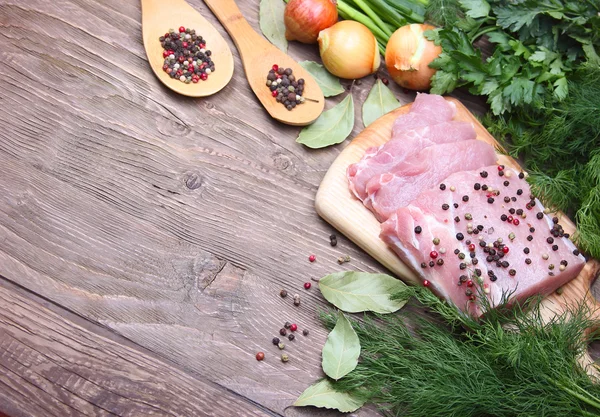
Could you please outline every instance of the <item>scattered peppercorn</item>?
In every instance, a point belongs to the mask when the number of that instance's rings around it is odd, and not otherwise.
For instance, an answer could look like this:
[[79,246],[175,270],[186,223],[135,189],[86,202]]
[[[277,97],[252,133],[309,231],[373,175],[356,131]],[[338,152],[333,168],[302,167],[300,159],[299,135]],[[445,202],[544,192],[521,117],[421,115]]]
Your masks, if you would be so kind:
[[286,336],[287,332],[285,328],[281,328],[279,332],[281,336]]
[[309,330],[305,329],[303,331],[303,336],[308,336],[309,334]]
[[442,209],[444,210],[448,210],[449,209],[449,205],[445,203],[442,205]]
[[297,324],[293,323],[295,324],[291,324],[289,328],[292,332],[295,332],[297,329]]
[[454,218],[455,222],[458,222],[456,223],[460,222],[460,220],[459,216],[457,216]]
[[280,343],[280,339],[278,337],[274,337],[272,340],[272,342],[274,345],[278,345]]
[[432,243],[435,245],[439,245],[440,241],[440,239],[436,237],[432,240]]
[[300,301],[300,297],[297,293],[296,295],[295,293],[293,302],[295,306],[299,306],[301,302]]
[[459,241],[464,239],[464,235],[463,234],[459,232],[459,233],[456,234],[456,239],[459,240]]
[[480,175],[483,179],[484,178],[488,177],[488,172],[486,171],[482,171],[481,173],[480,171]]
[[469,201],[469,197],[468,195],[464,195],[462,198],[463,203],[464,202],[468,202]]
[[526,246],[523,250],[523,251],[525,254],[529,254],[530,253],[530,249],[527,247]]
[[437,265],[442,266],[444,264],[444,260],[440,258],[440,259],[437,260]]
[[515,276],[516,274],[516,270],[512,269],[509,270],[509,275],[511,276]]
[[304,288],[307,290],[309,290],[311,287],[311,283],[309,282],[305,282],[304,284]]
[[309,259],[309,263],[310,261],[311,263],[316,261],[316,255],[312,254],[311,254],[308,259]]
[[289,334],[288,337],[289,340],[292,341],[296,338],[295,337],[294,334]]
[[553,245],[552,248],[553,251],[558,251],[559,248],[558,245]]
[[529,265],[530,263],[531,265],[532,261],[530,258],[526,258],[525,261],[525,263]]
[[483,191],[487,191],[489,187],[485,184],[484,183],[481,187],[481,188]]
[[290,322],[286,322],[284,325],[284,328],[289,329],[291,325],[291,324]]
[[256,360],[259,361],[260,361],[264,360],[265,356],[266,355],[262,352],[258,352],[256,355]]
[[427,266],[428,265],[424,262],[422,262],[421,265],[422,268],[426,268]]
[[346,263],[351,261],[351,257],[348,255],[344,255],[346,256],[339,257],[337,260],[338,264],[341,264]]
[[523,179],[524,177],[524,173],[522,172],[520,172],[518,176],[519,179]]
[[280,292],[280,296],[283,298],[287,297],[288,294],[286,290],[284,289],[283,288]]
[[285,344],[281,342],[278,344],[278,348],[281,350],[283,350],[285,348]]
[[541,219],[543,218],[543,214],[542,212],[538,212],[536,215],[537,219]]
[[284,362],[288,362],[289,360],[289,356],[285,353],[281,355],[281,361]]
[[442,183],[442,185],[441,183],[439,187],[441,191],[442,189],[442,191],[446,189],[446,185]]
[[479,183],[475,183],[474,186],[474,190],[480,190],[481,188],[481,184]]
[[505,186],[509,186],[510,182],[508,181],[504,181],[503,184]]
[[422,231],[422,230],[421,226],[416,226],[414,230],[414,231],[416,234],[420,234]]
[[487,199],[487,202],[491,204],[494,203],[494,198],[490,197]]

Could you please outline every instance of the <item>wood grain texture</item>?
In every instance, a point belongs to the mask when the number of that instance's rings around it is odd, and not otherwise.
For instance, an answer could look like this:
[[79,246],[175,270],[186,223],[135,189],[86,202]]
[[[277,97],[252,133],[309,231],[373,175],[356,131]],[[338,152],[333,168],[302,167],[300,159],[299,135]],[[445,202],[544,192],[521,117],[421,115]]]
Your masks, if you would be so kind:
[[[315,313],[326,304],[315,288],[305,292],[301,285],[310,279],[345,269],[379,272],[382,266],[341,235],[335,248],[330,247],[328,237],[335,230],[316,215],[313,199],[325,172],[348,143],[313,151],[294,142],[300,129],[275,122],[263,108],[245,79],[241,62],[228,35],[201,0],[188,1],[223,35],[234,53],[234,78],[220,93],[201,99],[185,98],[166,89],[149,68],[143,44],[139,0],[0,0],[0,275],[91,322],[105,327],[179,368],[195,380],[207,382],[263,407],[268,412],[287,416],[332,414],[288,407],[305,388],[321,376],[320,353],[326,334]],[[271,339],[287,319],[311,331],[308,339],[300,336],[286,347],[291,362],[281,363]],[[238,0],[237,5],[253,29],[258,30],[258,0]],[[295,61],[319,59],[315,47],[290,43],[290,55]],[[370,77],[354,84],[351,94],[362,104],[375,80]],[[278,295],[281,288],[302,294],[302,305],[298,308]],[[30,330],[50,336],[53,324],[42,320]],[[17,403],[37,402],[36,391],[23,391]],[[415,96],[390,86],[402,103],[411,102]],[[64,325],[64,335],[82,343],[85,337]],[[477,99],[466,96],[471,110],[484,110]],[[363,129],[358,105],[353,136]],[[347,254],[354,259],[349,264],[337,265],[337,257]],[[263,349],[268,359],[258,364],[253,355]],[[51,354],[52,345],[39,345],[40,355]],[[119,347],[109,343],[102,346],[107,355]],[[26,378],[26,368],[14,368],[13,374]],[[341,95],[326,102],[327,109],[345,97]],[[363,409],[357,415],[374,415],[373,409]],[[312,265],[307,259],[312,252],[318,257]],[[191,408],[201,401],[191,395]],[[74,397],[80,394],[78,387],[71,387]],[[8,397],[0,388],[0,402]],[[72,410],[62,405],[63,416]]]
[[[407,113],[411,108],[408,104],[385,115],[370,125],[351,142],[332,164],[319,187],[315,202],[316,209],[320,216],[406,282],[415,285],[421,285],[420,281],[411,269],[402,262],[380,237],[381,226],[370,210],[350,192],[346,172],[349,165],[358,162],[370,147],[378,147],[391,139],[393,123],[399,115]],[[591,319],[600,320],[600,305],[590,292],[590,288],[600,272],[600,262],[593,259],[588,261],[585,267],[576,278],[561,288],[561,293],[553,293],[545,298],[542,306],[546,320],[564,313],[567,308],[574,306],[583,301],[590,307]],[[455,120],[473,123],[477,139],[490,144],[499,151],[497,163],[521,170],[519,163],[506,154],[500,145],[459,100],[448,98],[457,108]],[[566,232],[573,235],[576,226],[564,213],[559,212],[554,214],[560,218],[560,222]],[[591,357],[586,356],[583,362],[587,365],[592,363]],[[598,373],[591,367],[589,372]]]
[[138,351],[92,333],[12,290],[0,285],[0,393],[0,409],[9,412],[12,417],[29,416],[59,417],[85,415],[104,416],[206,416],[213,415],[266,416],[273,415],[258,406],[222,388],[195,379]]
[[[142,14],[142,24],[143,42],[147,55],[148,61],[155,74],[167,87],[180,94],[192,97],[205,97],[216,93],[226,86],[232,78],[234,68],[233,57],[227,42],[211,23],[183,0],[171,0],[167,2],[159,0],[141,0]],[[211,58],[215,65],[215,71],[205,80],[197,83],[185,84],[176,78],[172,78],[162,69],[164,62],[163,49],[158,39],[171,29],[177,30],[181,26],[192,29],[198,29],[198,33],[202,36],[211,54]]]

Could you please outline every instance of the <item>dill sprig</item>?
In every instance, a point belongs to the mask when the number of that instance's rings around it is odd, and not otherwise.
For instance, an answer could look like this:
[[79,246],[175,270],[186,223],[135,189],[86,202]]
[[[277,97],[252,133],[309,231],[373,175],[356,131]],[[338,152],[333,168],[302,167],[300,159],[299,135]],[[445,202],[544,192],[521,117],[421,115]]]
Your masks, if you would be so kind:
[[561,102],[557,103],[551,97],[547,97],[539,112],[517,112],[510,117],[488,115],[483,122],[493,135],[499,138],[505,138],[505,145],[512,155],[522,158],[531,174],[529,180],[535,194],[540,196],[547,205],[554,207],[574,216],[578,229],[575,239],[579,246],[592,257],[600,258],[600,116],[600,66],[587,64],[574,73],[569,82],[569,95]]
[[[543,321],[538,299],[521,308],[491,310],[483,320],[477,321],[437,298],[425,288],[410,288],[417,301],[434,313],[433,317],[415,317],[404,313],[392,315],[376,315],[376,320],[367,316],[361,321],[353,320],[353,326],[360,339],[362,351],[360,363],[355,370],[334,384],[335,388],[377,405],[389,415],[410,417],[435,416],[600,416],[600,389],[579,365],[578,359],[594,336],[587,335],[586,329],[595,324],[590,321],[588,308],[582,303],[547,323]],[[330,328],[335,324],[335,314],[322,314],[323,322]]]

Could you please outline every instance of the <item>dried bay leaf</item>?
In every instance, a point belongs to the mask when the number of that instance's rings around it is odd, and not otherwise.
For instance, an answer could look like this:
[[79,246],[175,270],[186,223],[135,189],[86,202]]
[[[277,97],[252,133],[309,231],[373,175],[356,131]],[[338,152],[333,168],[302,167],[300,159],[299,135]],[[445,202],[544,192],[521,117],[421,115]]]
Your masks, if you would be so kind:
[[300,396],[293,405],[296,406],[312,406],[331,409],[336,409],[342,412],[352,412],[357,410],[365,403],[346,393],[335,391],[330,381],[326,379],[324,379],[308,387]]
[[395,312],[406,304],[406,300],[391,300],[390,296],[407,288],[403,282],[391,276],[384,274],[374,274],[355,271],[344,271],[325,276],[319,280],[319,289],[326,299],[340,310],[350,313],[369,311],[383,314]]
[[322,113],[314,123],[301,130],[299,137],[295,141],[311,148],[321,148],[343,142],[352,131],[354,124],[354,102],[351,94],[348,94],[341,102],[332,108]]
[[383,115],[399,107],[401,105],[390,89],[384,85],[382,81],[378,79],[373,86],[368,95],[362,107],[363,121],[364,126],[366,127]]
[[321,89],[325,97],[335,96],[344,92],[344,87],[340,84],[339,79],[327,71],[324,66],[313,61],[303,61],[298,63],[311,74]]
[[356,368],[360,351],[360,343],[357,335],[349,321],[342,312],[339,312],[336,324],[334,328],[329,334],[322,351],[322,368],[326,375],[333,379],[338,380]]
[[284,12],[285,8],[285,3],[280,0],[261,0],[259,10],[259,23],[261,31],[266,38],[278,48],[284,52],[287,52],[288,43],[285,37]]

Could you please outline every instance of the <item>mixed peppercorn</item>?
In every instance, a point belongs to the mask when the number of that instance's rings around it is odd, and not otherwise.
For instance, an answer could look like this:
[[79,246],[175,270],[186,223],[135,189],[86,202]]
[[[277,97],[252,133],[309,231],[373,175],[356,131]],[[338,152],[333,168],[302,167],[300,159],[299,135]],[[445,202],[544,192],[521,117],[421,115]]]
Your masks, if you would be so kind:
[[277,102],[283,104],[289,111],[293,110],[296,106],[305,102],[305,98],[303,96],[305,80],[302,78],[296,79],[291,68],[283,68],[275,64],[272,67],[267,76],[266,85],[270,90],[272,95],[276,100]]
[[[466,287],[464,293],[468,300],[475,301],[478,291],[472,287],[477,283],[485,294],[490,294],[490,288],[486,278],[493,283],[504,274],[508,278],[518,277],[520,269],[533,264],[531,250],[527,245],[522,249],[527,258],[509,257],[512,246],[526,244],[536,239],[536,228],[548,233],[537,232],[548,246],[548,253],[537,254],[546,264],[548,276],[555,276],[557,268],[561,273],[568,267],[567,259],[561,259],[558,266],[550,262],[550,251],[555,252],[559,250],[557,238],[570,238],[569,234],[565,233],[557,217],[552,218],[553,227],[547,227],[545,212],[537,211],[534,218],[543,221],[534,225],[527,215],[539,204],[533,195],[526,197],[525,201],[519,202],[518,198],[523,198],[523,189],[514,190],[516,183],[512,186],[511,191],[503,191],[494,188],[510,187],[513,179],[524,180],[524,173],[516,173],[499,164],[497,175],[503,179],[498,183],[490,178],[491,173],[484,170],[478,176],[492,184],[488,185],[476,181],[472,186],[473,190],[484,193],[484,200],[491,204],[501,204],[507,211],[498,217],[500,221],[511,226],[498,227],[496,220],[483,213],[475,213],[481,224],[473,223],[473,214],[463,212],[470,207],[466,205],[460,210],[465,214],[455,216],[459,211],[452,213],[455,225],[466,219],[466,233],[456,231],[453,242],[444,242],[438,237],[432,237],[433,250],[429,250],[420,264],[423,269],[443,267],[449,262],[443,262],[447,247],[455,247],[453,253],[458,259],[457,285]],[[454,191],[456,187],[441,183],[439,187],[440,192]],[[475,199],[466,194],[458,197],[462,204],[466,204]],[[415,225],[414,230],[415,238],[424,232],[424,225]],[[440,206],[443,212],[450,210],[451,204],[444,203]],[[432,285],[431,280],[425,279],[421,282],[425,286]],[[499,201],[497,197],[507,192],[517,195],[503,196]],[[521,260],[525,265],[513,265],[516,259]],[[477,267],[481,260],[485,262],[485,268]],[[515,240],[518,235],[525,239],[521,242]],[[506,238],[499,237],[499,232],[506,233]],[[573,255],[578,256],[580,251],[574,250]],[[518,227],[526,227],[525,231],[519,231]],[[458,208],[459,204],[454,202],[453,207]],[[490,222],[496,225],[497,232]],[[488,270],[485,274],[481,269]],[[534,267],[540,267],[538,262]]]
[[211,58],[212,52],[206,48],[206,40],[201,36],[197,34],[195,30],[181,26],[177,31],[171,29],[163,36],[159,37],[163,52],[164,63],[162,68],[170,77],[185,83],[197,83],[201,80],[206,81],[209,75],[215,71],[215,65]]

